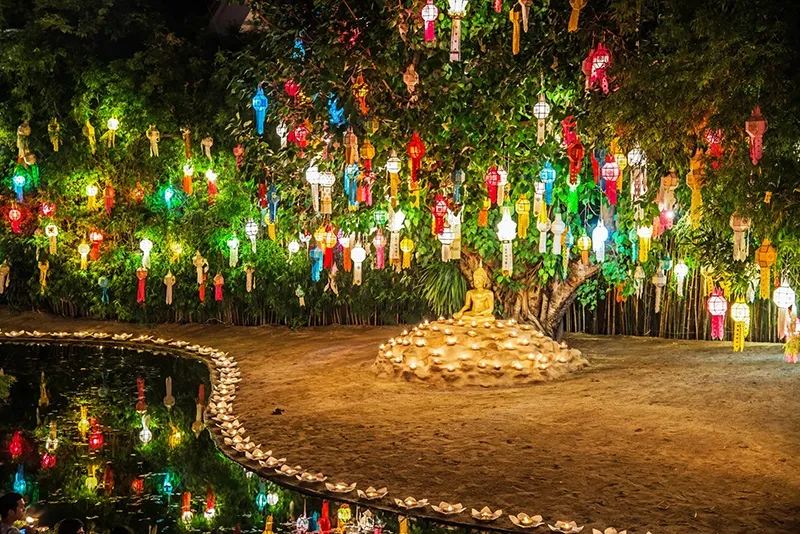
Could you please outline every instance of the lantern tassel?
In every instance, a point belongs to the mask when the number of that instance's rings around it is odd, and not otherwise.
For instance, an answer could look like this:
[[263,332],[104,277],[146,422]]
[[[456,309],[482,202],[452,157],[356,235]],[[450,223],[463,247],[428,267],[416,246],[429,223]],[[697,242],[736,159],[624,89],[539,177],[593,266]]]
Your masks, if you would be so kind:
[[509,18],[513,26],[512,41],[512,51],[513,55],[518,55],[520,51],[520,40],[521,36],[520,27],[521,13],[513,9],[509,13]]
[[765,300],[770,298],[771,281],[770,278],[770,267],[761,267],[760,270],[760,293],[761,299]]
[[734,352],[742,352],[744,348],[745,343],[745,339],[748,333],[748,327],[747,323],[743,322],[735,322],[734,330],[733,343],[733,348]]

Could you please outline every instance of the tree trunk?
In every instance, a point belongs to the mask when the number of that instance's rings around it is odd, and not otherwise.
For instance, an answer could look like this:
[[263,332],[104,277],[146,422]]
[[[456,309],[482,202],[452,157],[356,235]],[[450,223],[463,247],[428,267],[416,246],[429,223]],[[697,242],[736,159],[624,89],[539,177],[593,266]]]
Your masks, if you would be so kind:
[[[540,285],[538,274],[541,264],[537,264],[514,278],[513,284],[517,289],[493,287],[496,299],[501,304],[505,318],[513,318],[522,323],[531,323],[546,335],[560,342],[563,335],[563,321],[566,313],[576,297],[578,288],[600,271],[600,264],[595,264],[585,268],[579,260],[570,263],[568,276],[564,281],[553,277],[544,285]],[[472,273],[481,263],[480,256],[469,251],[462,251],[461,271],[470,281]],[[482,264],[490,279],[494,279],[493,275],[494,267],[488,264]]]

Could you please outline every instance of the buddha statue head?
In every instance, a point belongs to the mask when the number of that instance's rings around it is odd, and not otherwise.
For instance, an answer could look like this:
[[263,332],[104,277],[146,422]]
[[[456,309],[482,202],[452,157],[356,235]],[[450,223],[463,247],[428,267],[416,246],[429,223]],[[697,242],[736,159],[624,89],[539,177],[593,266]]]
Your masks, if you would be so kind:
[[473,284],[474,288],[480,290],[485,288],[489,281],[488,276],[484,269],[480,265],[473,273]]

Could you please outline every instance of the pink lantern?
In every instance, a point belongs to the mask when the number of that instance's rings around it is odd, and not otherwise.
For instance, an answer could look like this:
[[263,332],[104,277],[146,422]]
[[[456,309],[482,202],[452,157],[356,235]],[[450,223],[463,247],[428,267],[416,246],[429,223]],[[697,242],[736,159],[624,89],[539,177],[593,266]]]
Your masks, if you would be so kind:
[[434,233],[438,235],[442,233],[444,229],[444,218],[447,214],[447,208],[448,210],[447,202],[442,194],[437,194],[436,196],[431,210],[435,221],[434,229]]
[[434,3],[434,0],[427,0],[426,5],[422,8],[421,16],[425,24],[425,42],[427,43],[435,40],[435,27],[434,25],[439,13],[438,9]]
[[712,331],[711,333],[712,339],[722,340],[724,337],[724,323],[725,317],[728,307],[728,303],[722,294],[722,292],[719,288],[715,288],[711,296],[707,302],[707,308],[712,317]]
[[496,166],[492,166],[489,170],[485,177],[485,182],[487,186],[489,196],[492,204],[497,204],[497,188],[500,181],[500,175],[498,171]]
[[610,205],[615,206],[617,202],[617,183],[620,173],[620,169],[618,164],[613,156],[609,154],[606,157],[606,161],[602,168],[602,176],[605,181],[605,193]]
[[746,122],[745,129],[750,138],[750,155],[753,165],[757,165],[762,156],[762,138],[767,129],[767,122],[761,113],[760,107],[756,106],[753,111],[751,116]]
[[382,232],[382,231],[379,227],[373,240],[373,245],[376,251],[376,266],[379,270],[384,268],[384,251],[386,244],[386,239]]

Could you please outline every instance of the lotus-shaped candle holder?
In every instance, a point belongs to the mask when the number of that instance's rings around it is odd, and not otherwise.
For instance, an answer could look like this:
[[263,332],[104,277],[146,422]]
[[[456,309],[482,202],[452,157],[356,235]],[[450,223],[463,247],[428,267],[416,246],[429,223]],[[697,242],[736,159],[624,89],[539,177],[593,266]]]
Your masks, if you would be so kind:
[[509,518],[514,525],[523,528],[532,528],[540,526],[544,524],[541,515],[528,516],[528,515],[524,513],[520,513],[516,515],[509,515]]
[[131,339],[131,341],[136,342],[146,342],[151,340],[152,338],[151,336],[145,335],[142,334],[135,338]]
[[208,356],[217,351],[214,348],[206,346],[202,346],[197,351],[199,354]]
[[608,527],[610,528],[606,528],[603,532],[597,529],[593,529],[592,532],[594,534],[627,534],[627,530],[623,530],[618,532],[616,528]]
[[189,343],[185,341],[179,340],[175,340],[170,343],[171,346],[176,346],[174,347],[182,348],[188,345]]
[[66,332],[53,332],[51,335],[56,338],[58,338],[62,339],[68,336],[70,334]]
[[348,493],[353,491],[356,487],[356,483],[348,484],[344,482],[338,482],[333,484],[326,482],[325,487],[326,485],[327,490],[336,493]]
[[386,487],[381,488],[376,490],[374,487],[370,486],[365,491],[357,490],[358,497],[370,500],[374,500],[382,498],[389,492]]
[[200,348],[200,346],[195,344],[196,345],[190,345],[186,347],[186,350],[194,352],[197,352]]
[[162,345],[164,345],[170,342],[172,340],[170,339],[160,338],[160,337],[151,341],[155,344]]
[[494,521],[500,517],[503,513],[503,509],[499,509],[493,512],[490,508],[485,506],[479,511],[473,508],[471,511],[471,514],[474,519],[481,521]]
[[80,331],[82,332],[75,332],[73,333],[73,337],[80,339],[83,339],[90,336],[90,333],[85,331]]
[[94,339],[106,339],[111,336],[110,335],[110,334],[103,332],[95,332],[90,336]]
[[289,477],[294,476],[303,471],[301,466],[290,467],[286,465],[282,465],[279,469],[275,469],[275,472],[280,475],[288,476]]
[[323,482],[328,478],[322,473],[313,473],[306,471],[296,475],[296,477],[299,481],[309,483],[314,483]]
[[8,332],[4,332],[4,335],[9,338],[15,338],[20,336],[24,333],[21,331],[12,331]]
[[269,468],[275,468],[281,466],[286,462],[286,458],[276,458],[270,455],[266,460],[258,462],[262,467]]
[[402,508],[409,509],[422,508],[428,505],[428,499],[422,499],[418,501],[410,496],[402,500],[400,499],[395,499],[396,505]]
[[261,460],[270,457],[272,453],[272,451],[265,452],[261,451],[260,446],[255,448],[252,452],[248,451],[245,455],[248,459],[253,460]]
[[452,504],[442,501],[438,506],[434,505],[431,505],[431,508],[435,511],[442,514],[449,515],[457,514],[463,512],[465,509],[461,503]]
[[578,527],[575,521],[567,522],[558,520],[554,526],[548,524],[549,529],[555,532],[559,532],[563,534],[575,534],[583,530],[583,526]]
[[114,334],[112,337],[113,340],[120,341],[126,341],[132,338],[132,334],[124,333],[120,333],[122,334]]

